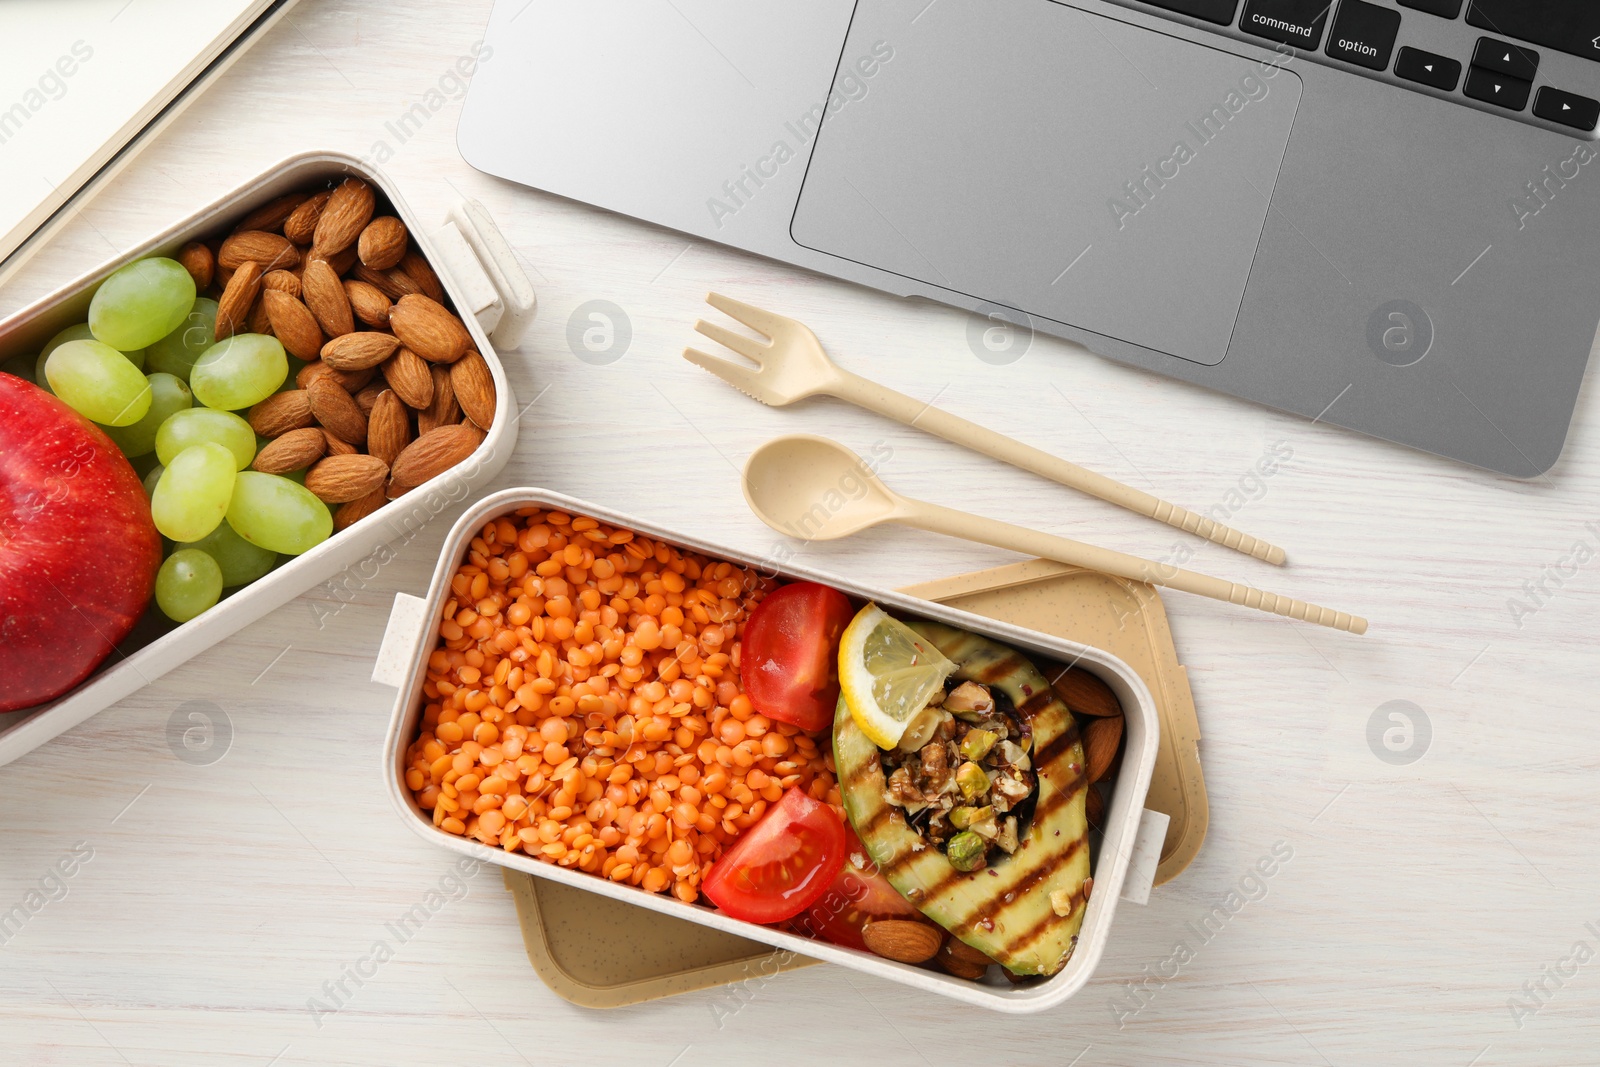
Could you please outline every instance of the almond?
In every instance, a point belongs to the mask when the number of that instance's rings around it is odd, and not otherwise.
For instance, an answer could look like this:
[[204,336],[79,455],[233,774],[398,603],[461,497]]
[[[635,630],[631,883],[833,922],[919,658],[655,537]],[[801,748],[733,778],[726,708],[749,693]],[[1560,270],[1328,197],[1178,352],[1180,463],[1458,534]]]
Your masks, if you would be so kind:
[[391,465],[410,442],[409,412],[394,391],[385,389],[379,394],[369,414],[367,445],[369,454],[380,458]]
[[194,279],[197,291],[203,291],[210,287],[215,273],[215,260],[211,251],[204,243],[192,242],[183,247],[176,256],[177,260]]
[[367,385],[376,374],[376,370],[371,368],[360,371],[346,371],[336,370],[318,359],[310,363],[298,372],[296,382],[300,389],[308,389],[313,381],[323,378],[327,378],[337,383],[347,392],[352,394]]
[[[460,424],[438,427],[423,434],[405,448],[396,459],[391,469],[391,481],[396,487],[413,487],[421,485],[469,457],[484,440],[484,435],[475,427]],[[391,496],[396,495],[391,488]]]
[[264,275],[262,280],[263,290],[272,290],[286,293],[298,299],[301,292],[301,284],[299,275],[290,270],[279,269],[268,272]]
[[1095,675],[1081,668],[1068,667],[1063,669],[1051,679],[1052,689],[1074,714],[1093,717],[1120,717],[1123,713],[1120,703],[1106,684]]
[[376,382],[366,386],[353,395],[358,407],[370,418],[371,412],[376,403],[378,396],[387,389],[385,384]]
[[323,345],[323,334],[312,314],[300,300],[290,294],[273,289],[263,291],[262,297],[273,333],[291,355],[303,360],[316,360]]
[[312,413],[318,422],[333,435],[350,444],[359,445],[365,441],[367,430],[367,420],[349,393],[335,381],[326,376],[312,382],[308,389]]
[[868,922],[861,930],[863,940],[870,951],[885,958],[910,964],[921,963],[933,958],[939,951],[944,940],[943,931],[929,924],[915,920],[882,919]]
[[351,455],[360,454],[360,449],[329,432],[323,429],[327,447],[328,456]]
[[304,487],[326,503],[345,503],[362,498],[382,488],[390,471],[383,459],[368,455],[353,454],[330,456],[318,462],[308,470]]
[[400,267],[404,274],[412,280],[421,293],[442,304],[446,299],[444,290],[436,274],[424,256],[415,249],[410,249],[401,260]]
[[1089,825],[1098,830],[1103,830],[1104,826],[1103,821],[1105,813],[1105,801],[1098,788],[1093,785],[1086,787],[1086,819]]
[[334,513],[334,530],[342,530],[352,525],[381,508],[387,501],[384,491],[380,488],[357,500],[342,504]]
[[489,369],[480,354],[470,350],[466,355],[450,366],[450,379],[455,398],[461,409],[476,425],[486,430],[492,425],[496,406],[496,389]]
[[246,261],[236,270],[228,281],[219,301],[214,336],[217,342],[244,330],[250,311],[255,303],[261,287],[261,266],[253,261]]
[[308,194],[301,191],[278,197],[252,212],[243,219],[233,228],[237,231],[277,231],[307,198]]
[[408,349],[401,347],[379,368],[389,386],[408,407],[420,411],[428,408],[432,401],[434,392],[432,377],[427,363]]
[[400,264],[408,249],[408,233],[402,221],[393,216],[381,216],[374,219],[362,230],[358,239],[358,257],[363,264],[375,270],[388,270]]
[[461,413],[454,395],[448,369],[442,366],[431,366],[430,373],[433,390],[432,401],[426,410],[419,410],[417,418],[419,434],[425,434],[433,429],[458,423]]
[[247,420],[257,435],[268,438],[276,438],[293,430],[311,426],[313,419],[309,394],[303,388],[276,393],[261,401],[251,408]]
[[390,357],[400,345],[400,340],[393,334],[372,331],[351,332],[334,338],[321,347],[322,361],[334,369],[352,371],[375,367]]
[[267,335],[272,333],[270,319],[263,300],[258,297],[251,309],[246,320],[246,332],[253,334],[260,334]]
[[298,246],[309,246],[313,240],[315,228],[325,207],[332,195],[332,190],[326,190],[310,197],[299,203],[285,220],[281,230],[287,238]]
[[342,282],[349,303],[356,317],[369,326],[383,328],[387,327],[391,305],[391,301],[382,291],[372,284],[355,279]]
[[451,363],[461,358],[472,344],[471,337],[459,319],[438,302],[420,294],[402,296],[390,311],[390,327],[405,345],[422,358],[434,363]]
[[331,254],[324,254],[312,253],[311,258],[323,260],[329,264],[337,275],[342,276],[349,272],[357,263],[358,250],[356,245],[353,241],[347,248]]
[[956,946],[967,947],[955,937],[950,937],[940,949],[935,958],[935,962],[942,970],[956,977],[968,980],[976,980],[982,978],[987,972],[987,963],[960,953]]
[[406,295],[419,293],[420,289],[407,274],[400,270],[379,271],[358,263],[351,270],[353,277],[373,286],[391,300],[397,300]]
[[1087,779],[1092,784],[1105,778],[1117,754],[1123,734],[1123,720],[1120,716],[1091,719],[1083,728],[1082,735],[1085,758]]
[[253,261],[259,264],[263,272],[278,269],[292,269],[299,265],[300,257],[297,248],[286,238],[277,234],[256,230],[235,232],[224,240],[217,257],[217,263],[225,269],[236,270],[246,261]]
[[349,301],[333,267],[325,261],[315,259],[307,262],[301,276],[301,285],[304,302],[327,336],[336,338],[355,330]]
[[251,465],[256,471],[271,474],[284,474],[305,468],[322,458],[326,450],[326,440],[322,430],[310,426],[288,431],[267,444],[256,455]]
[[353,244],[372,217],[375,205],[375,195],[369,184],[359,178],[351,177],[342,182],[333,192],[326,204],[315,227],[312,248],[314,253],[329,255],[344,250]]

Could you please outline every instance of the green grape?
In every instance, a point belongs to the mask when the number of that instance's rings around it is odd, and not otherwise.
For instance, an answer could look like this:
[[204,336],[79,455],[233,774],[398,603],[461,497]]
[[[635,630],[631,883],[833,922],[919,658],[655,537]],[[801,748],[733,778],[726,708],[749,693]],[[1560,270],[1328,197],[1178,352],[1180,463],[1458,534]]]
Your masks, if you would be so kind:
[[46,359],[59,346],[69,341],[78,340],[91,340],[95,338],[87,323],[79,323],[62,330],[52,337],[42,348],[40,354],[40,360]]
[[201,614],[217,603],[223,587],[223,574],[216,560],[210,555],[196,548],[186,547],[173,552],[161,565],[155,583],[156,601],[162,612],[175,622],[185,622]]
[[194,280],[178,261],[166,258],[148,258],[130,263],[116,271],[102,283],[92,299],[88,319],[95,338],[119,350],[128,351],[143,349],[166,336],[184,322],[195,300],[196,290]]
[[194,363],[204,351],[215,343],[214,331],[218,305],[216,301],[202,297],[195,300],[192,309],[180,326],[150,346],[147,351],[149,368],[177,376],[188,383]]
[[275,337],[262,334],[237,334],[212,346],[198,359],[190,376],[190,383],[197,399],[208,407],[232,411],[248,408],[273,394],[288,377],[287,357],[281,342]]
[[222,520],[228,509],[236,478],[234,455],[223,445],[213,442],[204,442],[183,450],[169,461],[155,487],[151,502],[152,520],[161,533],[176,542],[194,542],[210,534]]
[[148,498],[149,497],[153,498],[156,486],[159,482],[161,476],[165,469],[164,465],[158,464],[145,475],[143,481],[144,488]]
[[216,560],[221,570],[224,587],[230,587],[249,584],[272,570],[277,560],[276,553],[253,544],[240,537],[227,522],[222,522],[212,533],[197,541],[179,547],[200,549]]
[[0,372],[8,373],[34,384],[38,357],[32,354],[24,354],[10,358],[0,365]]
[[144,375],[117,350],[97,340],[76,340],[67,342],[54,350],[46,360],[44,370],[53,392],[76,411],[93,421],[108,426],[130,426],[143,418],[151,406],[152,390]]
[[145,416],[136,423],[123,427],[104,427],[106,433],[122,452],[130,458],[147,455],[155,450],[158,429],[174,413],[191,408],[192,396],[185,382],[171,374],[157,372],[146,376],[152,392],[151,406]]
[[233,454],[237,470],[243,470],[255,457],[256,437],[248,422],[232,412],[193,407],[175,413],[162,423],[156,434],[155,447],[161,462],[169,465],[179,453],[197,444],[210,441],[223,445]]
[[252,471],[238,473],[232,499],[227,510],[227,521],[242,538],[263,548],[290,555],[297,555],[310,549],[328,538],[332,531],[332,514],[322,502],[302,486],[286,478]]

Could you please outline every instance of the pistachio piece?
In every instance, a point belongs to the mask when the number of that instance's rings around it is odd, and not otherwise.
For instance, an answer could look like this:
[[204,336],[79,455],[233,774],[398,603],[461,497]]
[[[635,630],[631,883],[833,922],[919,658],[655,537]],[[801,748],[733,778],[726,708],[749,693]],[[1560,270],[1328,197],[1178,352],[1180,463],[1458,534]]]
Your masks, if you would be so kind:
[[977,800],[989,789],[989,780],[986,772],[977,763],[969,761],[964,763],[955,771],[955,782],[967,800]]
[[970,831],[964,831],[951,838],[946,851],[947,859],[957,871],[970,872],[983,868],[986,864],[987,843],[978,835]]
[[986,730],[974,728],[968,731],[960,743],[959,747],[961,755],[968,760],[980,760],[987,755],[998,739],[996,734]]
[[980,823],[992,818],[992,808],[963,806],[953,809],[949,814],[949,822],[958,830],[968,829],[976,822]]

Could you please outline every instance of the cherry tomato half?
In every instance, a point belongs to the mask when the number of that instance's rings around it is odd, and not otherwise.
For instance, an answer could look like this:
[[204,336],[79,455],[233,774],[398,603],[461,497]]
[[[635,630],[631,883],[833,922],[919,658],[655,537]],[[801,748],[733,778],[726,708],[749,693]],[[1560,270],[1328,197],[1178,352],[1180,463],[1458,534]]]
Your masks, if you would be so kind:
[[731,917],[762,924],[786,920],[812,906],[830,887],[844,862],[846,845],[845,824],[831,808],[793,787],[716,861],[702,884],[704,894]]
[[846,826],[846,859],[838,875],[823,896],[790,923],[791,929],[806,936],[852,948],[868,950],[861,931],[869,921],[885,919],[921,919],[919,910],[901,895],[878,870],[865,847],[851,828]]
[[798,582],[781,587],[766,596],[751,615],[743,635],[741,680],[755,710],[772,719],[789,723],[809,732],[820,731],[832,722],[838,698],[837,647],[841,635],[854,616],[854,610],[843,593],[818,583]]

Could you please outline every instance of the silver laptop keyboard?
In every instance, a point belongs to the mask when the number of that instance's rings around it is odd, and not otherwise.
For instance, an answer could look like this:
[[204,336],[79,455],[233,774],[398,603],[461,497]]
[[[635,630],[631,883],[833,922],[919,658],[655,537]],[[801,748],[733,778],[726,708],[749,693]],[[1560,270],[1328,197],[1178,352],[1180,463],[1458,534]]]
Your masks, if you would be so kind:
[[[1556,86],[1540,76],[1542,48],[1600,61],[1600,3],[1595,0],[1397,0],[1398,6],[1381,6],[1361,0],[1141,0],[1124,6],[1176,14],[1203,26],[1224,28],[1306,52],[1320,52],[1336,63],[1381,75],[1400,84],[1477,102],[1491,111],[1527,117],[1585,133],[1593,132],[1600,121],[1600,100]],[[1413,39],[1440,35],[1428,32],[1430,20],[1456,22],[1484,31],[1469,48],[1446,54],[1419,47]]]

